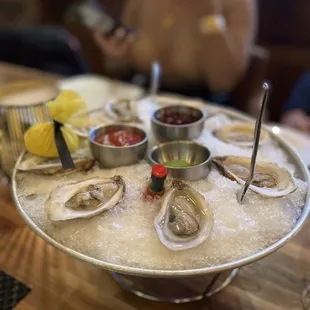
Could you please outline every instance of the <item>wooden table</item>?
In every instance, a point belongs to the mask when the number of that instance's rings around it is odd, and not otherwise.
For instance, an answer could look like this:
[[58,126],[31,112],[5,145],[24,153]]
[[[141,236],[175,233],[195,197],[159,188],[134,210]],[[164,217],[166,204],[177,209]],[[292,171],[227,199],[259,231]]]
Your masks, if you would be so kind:
[[[0,269],[29,286],[32,290],[30,294],[17,305],[16,310],[89,310],[93,309],[110,310],[174,310],[178,309],[225,310],[302,310],[301,299],[301,294],[310,279],[310,224],[308,221],[298,236],[277,252],[260,261],[242,269],[233,283],[220,293],[209,299],[190,304],[176,305],[153,302],[139,298],[125,291],[116,284],[108,272],[70,257],[49,245],[28,228],[19,215],[10,196],[10,186],[1,182],[0,187]],[[12,79],[29,78],[30,73],[45,75],[39,72],[0,63],[0,82]]]

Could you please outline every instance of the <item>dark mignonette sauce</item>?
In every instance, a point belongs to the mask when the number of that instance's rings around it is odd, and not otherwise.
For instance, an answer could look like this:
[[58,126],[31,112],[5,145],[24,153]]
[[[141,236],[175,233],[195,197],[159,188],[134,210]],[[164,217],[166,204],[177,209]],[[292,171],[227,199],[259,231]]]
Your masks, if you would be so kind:
[[172,111],[167,110],[167,111],[158,117],[158,120],[164,123],[172,125],[184,125],[193,123],[199,120],[199,118],[198,116],[193,114],[194,113],[186,113],[175,111],[172,110]]

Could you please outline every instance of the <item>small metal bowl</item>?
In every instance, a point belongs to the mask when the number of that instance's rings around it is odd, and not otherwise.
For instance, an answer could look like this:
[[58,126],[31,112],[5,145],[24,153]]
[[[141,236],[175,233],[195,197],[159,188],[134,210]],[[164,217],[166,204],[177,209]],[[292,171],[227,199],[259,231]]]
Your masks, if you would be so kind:
[[[148,138],[145,132],[141,129],[136,127],[126,125],[117,124],[113,125],[105,125],[99,126],[91,130],[89,134],[90,147],[94,157],[103,167],[108,168],[115,168],[121,166],[125,166],[132,165],[137,163],[144,158],[147,152],[148,144]],[[143,140],[136,144],[129,146],[119,147],[107,145],[103,145],[98,143],[94,140],[97,134],[111,131],[115,131],[117,130],[127,130],[138,134],[142,136]]]
[[[162,142],[166,141],[185,140],[191,140],[199,137],[204,127],[204,123],[206,118],[206,113],[202,110],[187,106],[175,105],[162,108],[158,110],[152,115],[151,120],[152,130],[157,140]],[[178,125],[170,124],[160,121],[160,118],[166,114],[175,112],[182,114],[188,114],[193,116],[197,120],[191,123],[187,124],[183,124]]]
[[153,165],[158,163],[165,165],[166,162],[177,160],[184,160],[193,166],[187,167],[179,167],[179,168],[167,166],[168,170],[172,177],[176,178],[190,181],[194,181],[206,178],[209,173],[211,169],[211,165],[212,159],[211,153],[209,149],[197,143],[190,141],[174,141],[160,144],[152,148],[149,152],[148,156],[150,161]]

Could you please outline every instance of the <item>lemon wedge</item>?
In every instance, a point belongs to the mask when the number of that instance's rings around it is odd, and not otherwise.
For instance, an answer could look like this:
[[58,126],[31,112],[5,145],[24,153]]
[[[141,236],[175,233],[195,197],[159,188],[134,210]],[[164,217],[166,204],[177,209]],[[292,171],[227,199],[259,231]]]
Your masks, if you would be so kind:
[[[36,124],[29,128],[27,132],[25,133],[24,138],[25,145],[27,150],[31,153],[38,156],[49,157],[57,157],[59,156],[55,142],[54,135],[55,134],[54,123],[42,123]],[[79,142],[78,136],[74,133],[72,129],[68,127],[62,126],[60,130],[61,130],[66,143],[68,148],[71,153],[75,152],[78,148]]]
[[52,119],[64,125],[72,116],[81,111],[86,110],[85,102],[84,101],[79,94],[71,90],[63,90],[60,94],[55,100],[48,102],[47,106],[50,115]]

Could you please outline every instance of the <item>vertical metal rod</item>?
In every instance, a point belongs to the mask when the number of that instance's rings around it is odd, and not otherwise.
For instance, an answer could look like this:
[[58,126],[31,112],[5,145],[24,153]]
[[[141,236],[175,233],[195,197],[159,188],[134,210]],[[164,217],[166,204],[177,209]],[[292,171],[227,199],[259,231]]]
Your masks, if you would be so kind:
[[254,133],[254,143],[252,155],[251,159],[250,172],[248,178],[246,182],[240,190],[238,190],[236,195],[239,203],[242,203],[244,199],[246,193],[248,189],[251,184],[253,178],[255,167],[258,150],[259,145],[262,120],[265,108],[268,100],[269,90],[270,88],[267,82],[264,82],[262,87],[264,92],[263,95],[260,111],[259,115],[256,121]]
[[151,78],[149,94],[152,100],[155,100],[160,84],[161,74],[162,68],[161,70],[161,65],[156,61],[155,61],[152,63]]

